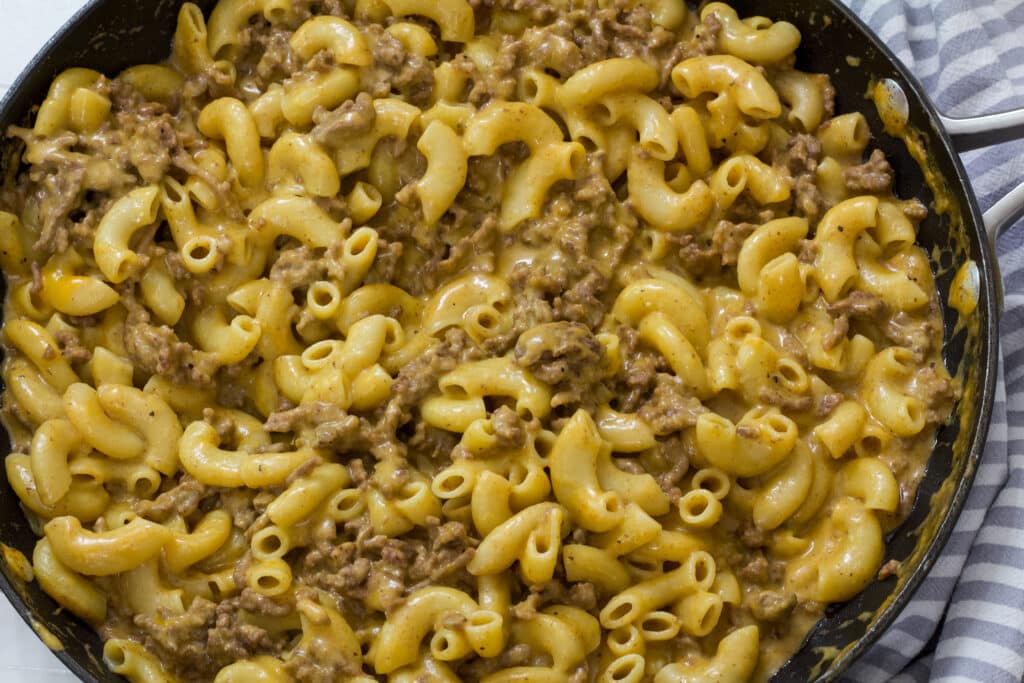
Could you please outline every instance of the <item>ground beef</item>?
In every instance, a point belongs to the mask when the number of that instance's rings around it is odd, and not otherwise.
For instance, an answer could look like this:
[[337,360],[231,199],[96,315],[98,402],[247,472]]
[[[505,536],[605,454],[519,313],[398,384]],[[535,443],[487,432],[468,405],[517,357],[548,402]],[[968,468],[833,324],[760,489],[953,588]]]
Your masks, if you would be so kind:
[[748,557],[747,562],[741,566],[737,573],[741,578],[752,583],[762,585],[766,584],[770,578],[769,571],[769,564],[763,553],[759,551]]
[[886,192],[890,190],[893,182],[893,170],[881,149],[874,149],[866,163],[844,169],[843,174],[846,187],[851,193],[862,193],[866,192],[873,193]]
[[313,448],[331,448],[342,451],[347,451],[367,447],[370,442],[368,435],[371,430],[369,424],[358,416],[350,414],[336,404],[321,402],[313,402],[299,407],[277,411],[269,415],[264,425],[265,429],[270,432],[293,432],[297,434],[296,446]]
[[429,99],[434,85],[433,66],[430,60],[407,51],[400,41],[377,24],[361,26],[361,32],[365,35],[373,53],[373,66],[362,70],[361,89],[367,91],[374,97],[387,97],[392,94],[398,94],[411,103],[422,108],[429,106]]
[[883,328],[883,333],[889,341],[896,345],[909,349],[917,362],[923,362],[931,350],[936,332],[930,319],[915,317],[904,311],[898,311],[887,320]]
[[561,321],[544,324],[533,328],[519,338],[515,348],[516,363],[534,374],[541,381],[554,385],[569,381],[588,385],[599,379],[605,362],[603,348],[589,328],[579,323]]
[[661,87],[665,87],[671,80],[671,71],[679,63],[689,58],[708,55],[716,53],[719,35],[721,31],[721,23],[715,13],[710,13],[703,18],[692,39],[684,43],[676,44],[662,66],[661,79]]
[[682,380],[676,376],[659,373],[657,377],[652,397],[640,407],[639,415],[659,435],[669,434],[694,426],[699,415],[709,411],[697,398],[690,394]]
[[142,517],[161,522],[165,521],[172,516],[189,517],[198,509],[201,502],[209,493],[209,489],[203,484],[186,474],[180,480],[174,487],[162,493],[153,500],[141,500],[136,502],[134,506],[136,513]]
[[928,215],[928,209],[920,200],[914,198],[901,203],[902,211],[907,218],[915,222],[923,221]]
[[844,394],[837,392],[828,392],[816,398],[814,405],[814,414],[818,417],[825,417],[831,414],[834,409],[845,400]]
[[887,314],[887,307],[883,300],[876,295],[859,290],[852,292],[846,297],[828,305],[828,312],[834,316],[846,316],[851,318],[876,319]]
[[901,562],[895,559],[890,559],[882,565],[878,572],[877,577],[877,581],[883,581],[896,575],[901,567]]
[[774,165],[785,168],[793,178],[793,204],[796,215],[804,216],[813,224],[823,213],[828,206],[817,185],[816,171],[822,154],[821,142],[814,135],[804,134],[795,134],[788,142],[786,146],[773,160]]
[[[281,251],[271,267],[269,275],[271,280],[280,282],[289,289],[295,289],[302,286],[306,286],[316,280],[323,278],[327,272],[327,266],[311,249],[304,246]],[[335,269],[338,274],[342,273],[343,269],[338,260],[339,254],[335,254],[336,265]]]
[[810,410],[814,400],[811,396],[804,396],[796,394],[790,391],[786,391],[774,385],[762,386],[758,394],[758,398],[764,403],[771,405],[776,405],[784,413],[802,413]]
[[927,408],[926,419],[930,424],[942,423],[949,414],[951,401],[957,397],[957,385],[944,370],[939,371],[935,363],[930,363],[918,371],[914,377],[916,393],[924,401]]
[[82,345],[80,338],[76,330],[69,329],[59,329],[54,335],[55,340],[60,348],[62,356],[70,363],[75,363],[86,362],[92,357],[92,353],[88,347]]
[[833,320],[833,328],[821,338],[821,346],[824,351],[828,351],[836,347],[846,339],[850,328],[849,319],[846,315],[841,314]]
[[166,377],[177,384],[188,384],[209,385],[219,365],[214,355],[194,348],[191,344],[180,340],[173,329],[166,325],[156,326],[140,320],[132,320],[130,316],[125,328],[124,343],[129,359],[139,368],[146,372]]
[[476,541],[461,522],[440,523],[438,519],[429,519],[426,528],[415,530],[412,535],[395,538],[372,534],[365,517],[346,524],[342,533],[351,540],[319,546],[307,552],[302,562],[309,584],[327,591],[342,601],[362,602],[370,590],[381,597],[382,605],[386,611],[401,601],[404,596],[426,585],[475,585],[475,581],[464,568],[474,557]]
[[315,125],[311,133],[312,138],[322,145],[333,148],[338,148],[354,138],[367,133],[375,123],[376,113],[373,103],[373,99],[368,93],[361,93],[353,100],[349,100],[333,110],[328,111],[321,109],[314,113]]
[[669,240],[679,245],[679,260],[688,273],[699,279],[705,276],[718,274],[722,269],[736,264],[739,252],[744,242],[758,226],[747,222],[736,223],[722,219],[716,225],[709,239],[690,233],[669,234]]
[[234,600],[223,601],[219,605],[200,597],[195,597],[184,614],[170,614],[158,610],[156,615],[139,614],[134,617],[134,623],[144,633],[144,646],[161,655],[164,662],[169,665],[174,673],[186,680],[211,680],[218,670],[231,663],[257,654],[278,652],[283,645],[286,634],[274,636],[258,626],[241,622]]
[[759,620],[770,622],[776,622],[787,618],[792,612],[797,603],[796,595],[792,593],[769,590],[758,592],[751,602],[751,612]]
[[526,424],[516,411],[508,406],[501,405],[497,408],[490,418],[496,440],[495,448],[500,450],[521,448],[525,445],[527,437]]

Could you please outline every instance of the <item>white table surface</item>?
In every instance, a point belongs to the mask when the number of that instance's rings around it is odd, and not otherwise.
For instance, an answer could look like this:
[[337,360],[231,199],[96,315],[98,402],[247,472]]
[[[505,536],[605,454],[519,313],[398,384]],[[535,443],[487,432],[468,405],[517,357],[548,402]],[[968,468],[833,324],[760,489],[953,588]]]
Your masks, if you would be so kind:
[[[78,9],[85,4],[85,0],[0,0],[0,65],[0,97],[4,93],[30,59],[50,36]],[[7,601],[0,598],[0,682],[69,683],[77,680],[22,620]]]

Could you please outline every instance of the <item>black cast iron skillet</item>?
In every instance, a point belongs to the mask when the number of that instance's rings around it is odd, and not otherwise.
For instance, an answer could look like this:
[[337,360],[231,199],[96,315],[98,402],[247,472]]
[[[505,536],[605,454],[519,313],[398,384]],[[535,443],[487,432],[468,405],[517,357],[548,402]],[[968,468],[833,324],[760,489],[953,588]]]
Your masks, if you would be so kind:
[[[764,15],[796,24],[804,37],[796,58],[798,69],[829,74],[836,88],[838,112],[862,111],[876,136],[872,144],[882,148],[895,169],[898,197],[917,197],[930,206],[938,195],[949,199],[950,209],[942,215],[932,215],[922,223],[919,239],[927,252],[938,255],[933,265],[945,316],[945,357],[949,370],[962,379],[965,391],[949,423],[939,430],[934,451],[909,518],[888,540],[886,557],[904,562],[898,578],[874,583],[849,603],[832,606],[798,651],[776,675],[774,681],[833,680],[877,640],[908,602],[938,556],[964,505],[985,443],[996,382],[999,297],[997,268],[975,196],[942,120],[917,81],[867,27],[839,2],[832,0],[730,0],[742,16]],[[26,124],[56,73],[73,66],[86,66],[112,75],[129,65],[163,60],[168,54],[177,11],[183,0],[94,0],[47,43],[0,104],[0,130],[11,124]],[[117,681],[101,661],[102,644],[95,631],[63,611],[33,583],[24,584],[1,559],[0,588],[27,622],[50,630],[64,646],[56,655],[84,681]],[[928,175],[908,152],[903,140],[885,134],[876,108],[865,96],[872,82],[889,77],[906,94],[910,127],[917,132],[930,166]],[[6,481],[0,490],[0,541],[30,556],[36,539]],[[977,309],[964,319],[946,304],[956,268],[969,259],[977,264],[979,276]],[[7,169],[17,162],[14,146],[6,143],[0,152]],[[207,12],[215,0],[195,0]],[[0,447],[10,448],[4,433]]]

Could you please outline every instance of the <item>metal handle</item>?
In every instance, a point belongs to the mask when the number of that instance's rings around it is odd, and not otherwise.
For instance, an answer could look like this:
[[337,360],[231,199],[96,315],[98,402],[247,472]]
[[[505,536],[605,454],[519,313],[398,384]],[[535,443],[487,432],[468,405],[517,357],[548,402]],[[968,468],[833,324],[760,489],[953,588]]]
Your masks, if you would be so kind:
[[[1020,109],[996,114],[966,118],[939,117],[948,132],[956,138],[957,147],[962,151],[995,145],[1003,142],[1024,138],[1024,109]],[[996,238],[1024,214],[1024,181],[984,212],[983,218],[987,233],[994,247]]]

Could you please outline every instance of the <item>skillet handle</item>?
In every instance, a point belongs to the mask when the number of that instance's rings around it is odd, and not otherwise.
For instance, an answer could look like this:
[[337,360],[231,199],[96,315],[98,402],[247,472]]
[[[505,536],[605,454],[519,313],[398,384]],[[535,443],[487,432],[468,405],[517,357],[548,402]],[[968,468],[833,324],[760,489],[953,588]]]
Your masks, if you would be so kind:
[[[990,146],[1011,140],[1024,138],[1024,108],[996,114],[966,118],[956,118],[940,116],[943,125],[954,139],[958,150],[963,151]],[[993,205],[982,215],[987,233],[994,247],[996,238],[1024,214],[1024,181]]]

